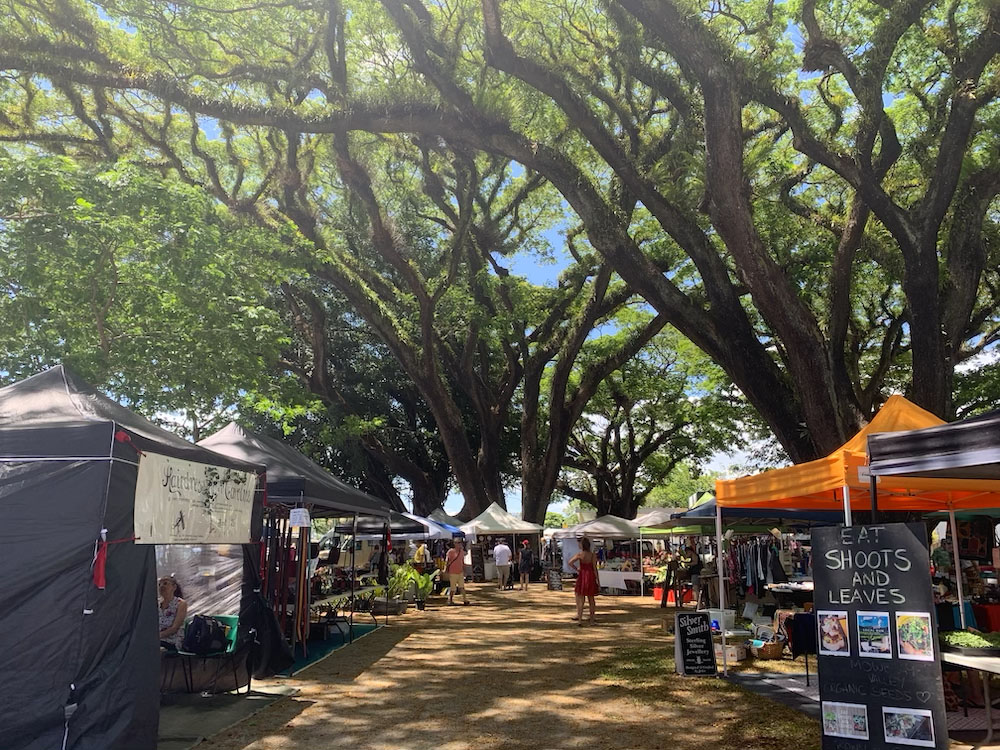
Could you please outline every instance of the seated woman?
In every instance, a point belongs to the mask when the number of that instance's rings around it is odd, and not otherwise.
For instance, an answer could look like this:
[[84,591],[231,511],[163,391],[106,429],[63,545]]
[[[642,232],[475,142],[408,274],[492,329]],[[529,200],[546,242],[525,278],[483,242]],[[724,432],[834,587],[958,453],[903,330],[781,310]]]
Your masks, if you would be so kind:
[[188,605],[182,597],[182,590],[174,577],[166,576],[159,579],[158,583],[159,605],[159,637],[161,647],[171,651],[176,651],[180,648],[183,637],[184,626]]

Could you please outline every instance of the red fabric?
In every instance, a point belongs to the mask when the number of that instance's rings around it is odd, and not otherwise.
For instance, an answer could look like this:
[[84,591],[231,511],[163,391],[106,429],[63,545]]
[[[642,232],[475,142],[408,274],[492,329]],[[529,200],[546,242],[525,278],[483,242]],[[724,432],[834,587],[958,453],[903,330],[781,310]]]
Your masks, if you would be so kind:
[[574,590],[576,595],[585,596],[596,596],[599,592],[599,588],[597,580],[597,575],[593,564],[590,564],[581,562],[579,572]]
[[391,551],[392,547],[391,528],[388,528],[386,534],[386,539],[387,551]]
[[93,581],[96,588],[103,591],[106,587],[106,577],[107,549],[109,544],[115,544],[127,542],[133,542],[138,538],[134,536],[110,541],[106,540],[104,531],[102,531],[101,539],[98,542],[97,549],[92,567]]
[[136,451],[137,455],[144,456],[145,454],[133,442],[130,435],[123,430],[117,430],[114,436],[116,441],[127,444]]
[[97,589],[102,590],[106,589],[106,573],[107,541],[102,540],[98,543],[98,547],[93,566],[93,583]]

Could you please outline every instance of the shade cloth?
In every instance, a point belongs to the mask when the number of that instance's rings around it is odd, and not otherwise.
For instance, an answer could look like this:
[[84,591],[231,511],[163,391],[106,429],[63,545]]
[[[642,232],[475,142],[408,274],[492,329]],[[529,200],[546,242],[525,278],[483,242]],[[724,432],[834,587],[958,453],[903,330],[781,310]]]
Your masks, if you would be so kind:
[[541,525],[525,521],[511,514],[494,502],[478,516],[469,522],[460,526],[461,530],[468,534],[484,535],[495,534],[539,534],[544,530]]
[[[808,526],[815,524],[833,524],[842,520],[842,513],[838,511],[801,510],[784,508],[750,508],[722,507],[722,518],[728,524],[742,524],[749,527],[758,528]],[[659,530],[686,527],[707,528],[714,527],[716,520],[717,500],[711,499],[684,512],[675,512],[670,520],[649,528]]]
[[384,517],[390,511],[387,504],[343,482],[295,449],[283,442],[251,431],[233,422],[221,430],[199,442],[198,445],[226,455],[266,466],[268,495],[269,501],[303,503],[313,506],[313,516],[330,516],[339,513],[359,513]]
[[[866,509],[870,507],[870,492],[866,448],[868,437],[877,433],[896,432],[942,425],[942,420],[898,395],[893,395],[867,425],[836,451],[824,458],[733,480],[716,480],[716,494],[720,505],[746,507],[778,507],[800,509],[834,510],[844,508],[844,487],[848,489],[851,508]],[[882,476],[877,480],[878,504],[881,510],[936,510],[948,507],[994,507],[1000,504],[1000,481],[990,480]]]

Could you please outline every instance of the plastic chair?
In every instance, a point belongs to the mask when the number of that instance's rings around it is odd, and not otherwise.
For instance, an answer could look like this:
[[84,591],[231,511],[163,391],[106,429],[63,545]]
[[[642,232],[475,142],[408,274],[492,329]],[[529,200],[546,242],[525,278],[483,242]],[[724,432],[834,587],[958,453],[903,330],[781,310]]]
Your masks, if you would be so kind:
[[[221,672],[224,660],[234,654],[236,650],[239,621],[239,617],[235,615],[209,615],[225,626],[226,645],[223,650],[201,654],[180,650],[176,653],[185,659],[181,666],[186,662],[190,672],[184,673],[189,692],[193,692],[194,677],[190,662],[196,659],[206,660],[211,659],[216,660],[216,668],[209,692],[214,693],[218,678]],[[230,663],[233,669],[235,690],[239,691],[238,683],[239,681],[236,658],[230,658]],[[248,694],[252,679],[248,668]],[[190,623],[190,619],[185,625],[185,630]]]

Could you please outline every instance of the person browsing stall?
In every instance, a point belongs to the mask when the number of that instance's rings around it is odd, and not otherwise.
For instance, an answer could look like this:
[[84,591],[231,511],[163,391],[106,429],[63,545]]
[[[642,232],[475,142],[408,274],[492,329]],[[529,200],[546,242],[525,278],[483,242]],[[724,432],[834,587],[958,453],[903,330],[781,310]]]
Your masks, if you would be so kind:
[[464,605],[469,605],[464,578],[464,546],[461,540],[455,539],[445,558],[445,571],[449,580],[448,604],[453,606],[456,589],[461,588]]
[[173,576],[164,576],[158,580],[159,608],[159,637],[161,647],[175,652],[180,648],[183,637],[185,620],[188,609],[187,603],[183,598],[181,587]]
[[518,569],[520,577],[520,590],[528,591],[528,584],[534,560],[533,552],[528,539],[522,539],[521,548],[518,553]]
[[497,569],[498,577],[498,587],[501,591],[505,588],[510,577],[512,553],[510,548],[502,538],[493,549],[494,561]]

